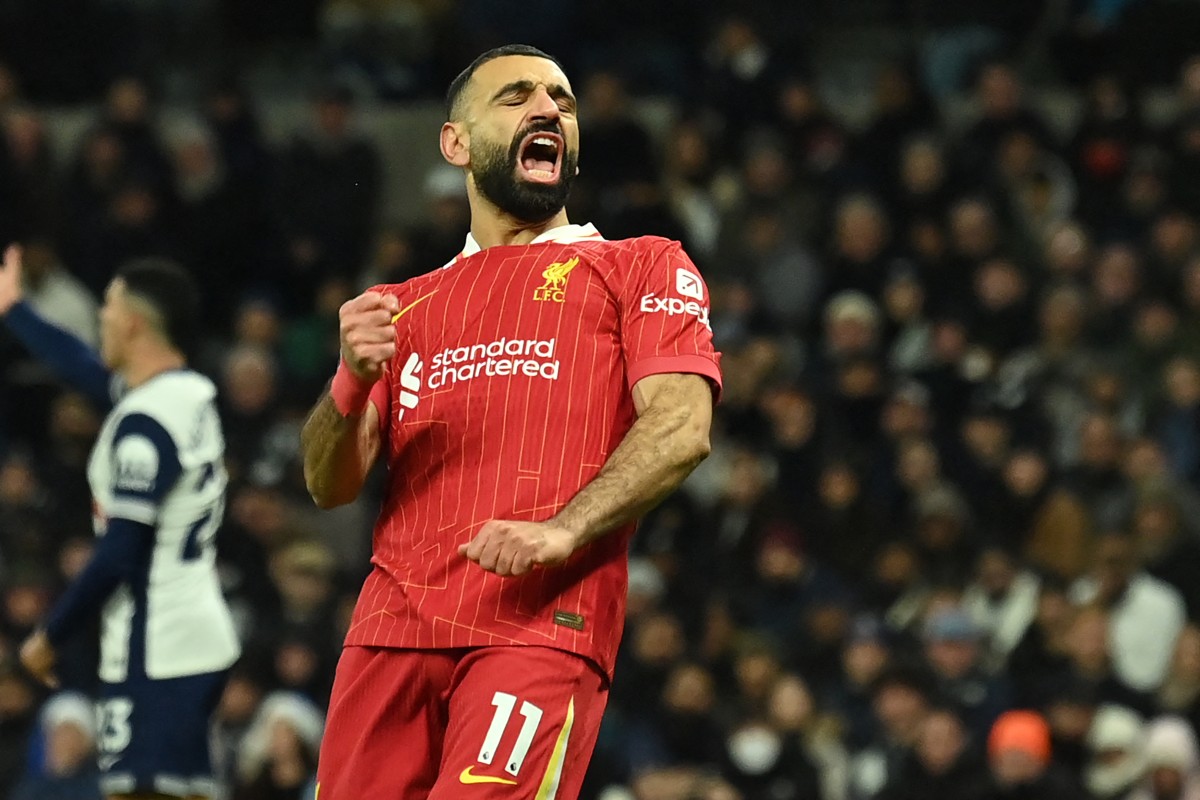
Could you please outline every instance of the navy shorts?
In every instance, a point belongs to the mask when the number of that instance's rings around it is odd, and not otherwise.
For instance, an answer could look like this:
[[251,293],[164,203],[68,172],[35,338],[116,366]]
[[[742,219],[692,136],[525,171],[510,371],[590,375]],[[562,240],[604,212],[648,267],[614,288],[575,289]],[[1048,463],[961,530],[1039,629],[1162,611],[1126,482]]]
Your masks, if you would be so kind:
[[216,789],[210,753],[211,718],[220,700],[228,675],[228,670],[164,680],[136,679],[117,684],[102,683],[98,702],[100,786],[105,795],[155,793],[179,797],[201,796],[214,797]]

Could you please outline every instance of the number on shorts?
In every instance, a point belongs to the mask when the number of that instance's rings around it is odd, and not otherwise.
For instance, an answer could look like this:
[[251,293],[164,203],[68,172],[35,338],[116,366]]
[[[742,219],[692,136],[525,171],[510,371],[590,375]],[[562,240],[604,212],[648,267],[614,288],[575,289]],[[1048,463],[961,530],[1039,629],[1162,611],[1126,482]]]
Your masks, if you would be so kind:
[[[492,703],[496,710],[487,732],[478,758],[479,762],[486,765],[492,763],[504,732],[507,728],[518,698],[511,694],[500,692],[495,692]],[[542,709],[526,701],[521,703],[520,712],[524,719],[516,741],[506,763],[505,770],[513,776],[517,775],[526,758],[543,715]]]
[[102,752],[108,754],[118,754],[128,747],[132,739],[132,729],[129,721],[133,710],[133,702],[128,698],[112,698],[99,702],[100,730],[99,745]]

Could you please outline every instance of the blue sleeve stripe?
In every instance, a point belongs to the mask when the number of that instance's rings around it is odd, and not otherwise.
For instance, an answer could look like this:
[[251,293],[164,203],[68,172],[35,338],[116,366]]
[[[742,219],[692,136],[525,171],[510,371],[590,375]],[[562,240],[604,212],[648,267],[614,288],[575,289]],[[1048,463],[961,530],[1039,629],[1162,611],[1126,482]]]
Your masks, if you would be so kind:
[[[118,424],[112,442],[113,464],[113,488],[114,500],[134,500],[157,507],[177,482],[182,471],[178,456],[178,448],[170,435],[160,423],[145,413],[131,413],[122,418]],[[156,454],[156,465],[152,465],[153,474],[140,474],[139,469],[140,462],[122,463],[122,442],[127,442],[134,436],[150,442]]]
[[120,518],[148,525],[154,525],[158,518],[158,508],[156,504],[126,497],[118,497],[112,501],[105,510],[106,516],[110,518]]
[[139,573],[144,571],[152,553],[156,533],[153,526],[119,518],[109,519],[106,534],[98,539],[91,560],[81,573],[71,584],[50,613],[45,628],[51,643],[58,647],[89,619],[95,616],[99,608],[119,585],[132,583]]

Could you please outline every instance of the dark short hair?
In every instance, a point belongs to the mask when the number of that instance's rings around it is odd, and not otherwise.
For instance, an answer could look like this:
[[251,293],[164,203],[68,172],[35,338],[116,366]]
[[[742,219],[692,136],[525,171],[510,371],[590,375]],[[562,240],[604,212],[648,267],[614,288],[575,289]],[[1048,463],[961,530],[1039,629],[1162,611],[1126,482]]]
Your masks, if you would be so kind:
[[451,82],[446,95],[446,114],[448,119],[453,119],[455,115],[455,110],[462,94],[470,80],[479,67],[498,58],[510,56],[528,56],[546,59],[552,62],[565,71],[563,64],[555,57],[531,45],[519,44],[508,44],[488,50],[480,55],[469,65]]
[[117,272],[116,277],[122,280],[128,293],[149,304],[161,318],[164,335],[169,343],[186,356],[192,353],[200,335],[201,312],[200,292],[191,274],[175,262],[161,258],[143,258],[124,263]]

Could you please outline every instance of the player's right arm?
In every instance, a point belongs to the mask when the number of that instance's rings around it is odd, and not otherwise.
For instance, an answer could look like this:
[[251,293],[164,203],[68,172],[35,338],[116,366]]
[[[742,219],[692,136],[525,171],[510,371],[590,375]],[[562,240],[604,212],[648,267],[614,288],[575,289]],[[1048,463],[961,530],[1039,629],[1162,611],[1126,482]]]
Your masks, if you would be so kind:
[[182,470],[176,443],[159,421],[144,413],[134,413],[121,418],[114,433],[110,468],[113,476],[112,498],[105,511],[108,516],[103,536],[98,537],[90,561],[67,588],[44,622],[22,645],[20,657],[29,672],[47,685],[55,685],[52,670],[57,650],[95,616],[117,588],[145,579],[153,553],[161,505],[179,481]]
[[329,389],[311,411],[302,430],[301,439],[306,485],[317,507],[326,509],[349,503],[358,496],[382,446],[381,415],[387,413],[385,368],[396,352],[394,317],[399,311],[399,302],[394,295],[368,291],[344,304],[339,311],[341,362]]
[[45,320],[25,301],[21,282],[22,276],[21,249],[16,245],[11,245],[5,250],[3,263],[0,267],[0,318],[21,343],[37,358],[47,364],[62,378],[83,394],[100,410],[108,410],[112,405],[111,385],[113,378],[102,362],[98,353],[81,340]]

